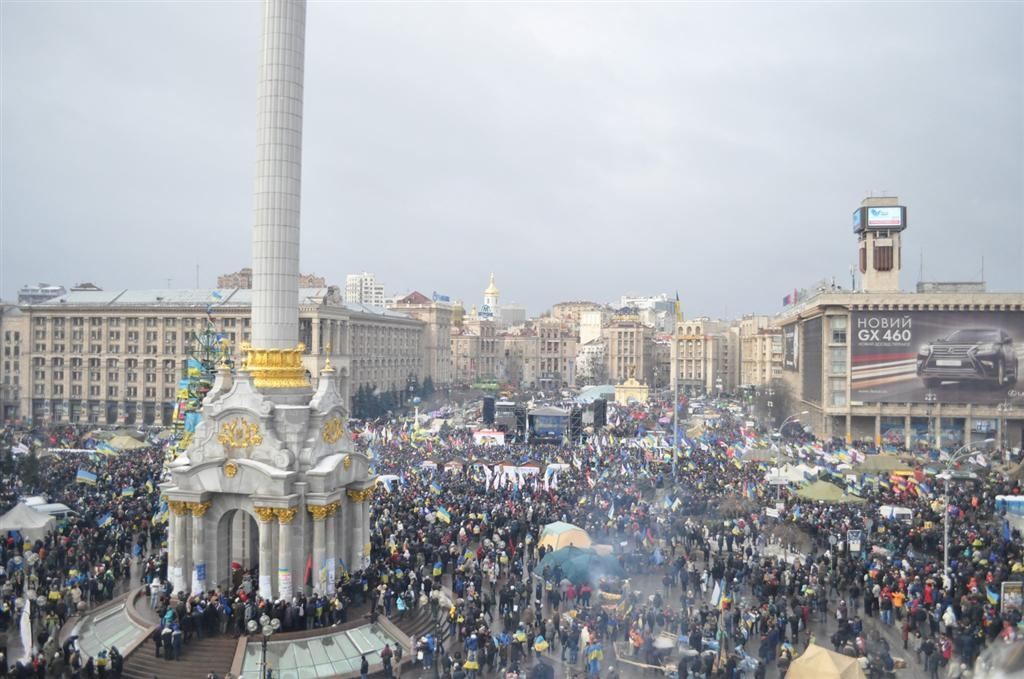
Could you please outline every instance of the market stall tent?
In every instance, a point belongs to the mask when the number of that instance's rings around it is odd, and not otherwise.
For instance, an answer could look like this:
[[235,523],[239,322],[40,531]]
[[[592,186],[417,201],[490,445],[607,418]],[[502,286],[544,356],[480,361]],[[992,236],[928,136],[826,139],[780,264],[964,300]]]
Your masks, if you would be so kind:
[[18,532],[24,537],[34,541],[43,539],[49,531],[54,530],[57,522],[53,516],[38,511],[24,504],[18,504],[0,518],[0,535],[4,535],[9,532]]
[[810,644],[806,650],[797,659],[792,662],[786,675],[787,679],[866,679],[857,659],[836,653],[815,644]]

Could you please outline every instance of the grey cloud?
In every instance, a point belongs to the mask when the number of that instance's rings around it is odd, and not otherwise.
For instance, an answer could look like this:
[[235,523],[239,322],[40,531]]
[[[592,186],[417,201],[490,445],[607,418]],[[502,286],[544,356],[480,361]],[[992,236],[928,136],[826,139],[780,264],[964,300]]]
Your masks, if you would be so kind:
[[[1022,289],[1024,187],[1024,8],[1016,3],[684,4],[387,4],[317,3],[310,3],[307,51],[302,268],[339,282],[347,271],[374,270],[391,290],[439,290],[475,303],[492,269],[504,294],[538,311],[563,298],[615,299],[622,292],[680,291],[687,315],[775,311],[785,292],[829,274],[844,281],[855,250],[848,216],[867,190],[890,189],[909,206],[904,288],[915,282],[917,253],[924,248],[928,278],[967,278],[977,272],[983,255],[991,288]],[[106,286],[191,285],[198,262],[203,283],[249,262],[256,61],[260,13],[255,3],[4,3],[1,42],[4,248],[0,260],[5,295],[25,282],[92,280]]]

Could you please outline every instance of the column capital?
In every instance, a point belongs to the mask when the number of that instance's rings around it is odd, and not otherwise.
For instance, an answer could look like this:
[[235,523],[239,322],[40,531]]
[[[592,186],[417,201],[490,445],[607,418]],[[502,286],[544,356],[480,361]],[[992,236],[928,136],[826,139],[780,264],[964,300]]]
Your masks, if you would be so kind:
[[182,501],[170,500],[168,503],[168,507],[175,516],[184,516],[188,510],[190,503]]
[[254,510],[261,523],[269,523],[275,518],[275,509],[271,507],[255,507]]
[[328,505],[307,505],[307,509],[313,517],[315,521],[324,521],[328,515],[330,510]]
[[354,502],[363,502],[370,499],[373,496],[375,489],[374,485],[363,489],[348,489],[346,494],[349,499]]
[[192,515],[199,518],[203,517],[213,504],[210,500],[205,502],[187,503],[188,507],[191,511]]
[[328,516],[332,517],[336,515],[337,510],[339,509],[340,503],[336,501],[326,505],[328,512]]
[[297,508],[275,508],[274,512],[280,524],[285,525],[291,523],[297,513]]

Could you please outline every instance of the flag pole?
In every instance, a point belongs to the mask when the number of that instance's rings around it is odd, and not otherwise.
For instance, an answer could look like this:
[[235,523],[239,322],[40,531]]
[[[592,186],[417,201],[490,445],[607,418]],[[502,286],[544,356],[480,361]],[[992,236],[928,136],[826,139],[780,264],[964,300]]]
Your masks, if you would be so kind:
[[678,411],[679,397],[680,360],[679,335],[680,309],[678,292],[676,293],[674,326],[673,337],[673,351],[675,358],[673,368],[674,368],[673,401],[673,424],[674,428],[672,466],[672,472],[673,480],[676,480],[677,466],[677,461],[680,450],[679,441]]

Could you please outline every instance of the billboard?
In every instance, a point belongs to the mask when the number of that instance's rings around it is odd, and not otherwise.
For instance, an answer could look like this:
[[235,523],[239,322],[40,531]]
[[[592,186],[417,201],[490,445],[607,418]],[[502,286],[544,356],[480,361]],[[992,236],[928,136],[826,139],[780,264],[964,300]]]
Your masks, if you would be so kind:
[[866,211],[866,226],[870,228],[873,227],[904,227],[903,213],[904,207],[893,206],[891,207],[869,207]]
[[798,371],[798,357],[799,353],[797,323],[788,325],[784,326],[782,330],[783,338],[783,368],[787,370]]
[[854,233],[858,233],[863,229],[864,219],[864,214],[865,208],[859,208],[853,212],[853,218],[852,220]]
[[992,405],[1004,402],[1024,403],[1024,380],[1019,380],[1019,370],[1024,352],[1024,315],[1019,312],[983,311],[948,312],[944,311],[853,311],[851,315],[851,401],[870,403],[967,403]]
[[823,320],[820,316],[803,322],[801,329],[802,359],[800,366],[802,381],[802,395],[804,399],[813,403],[821,403],[822,397],[822,342]]

